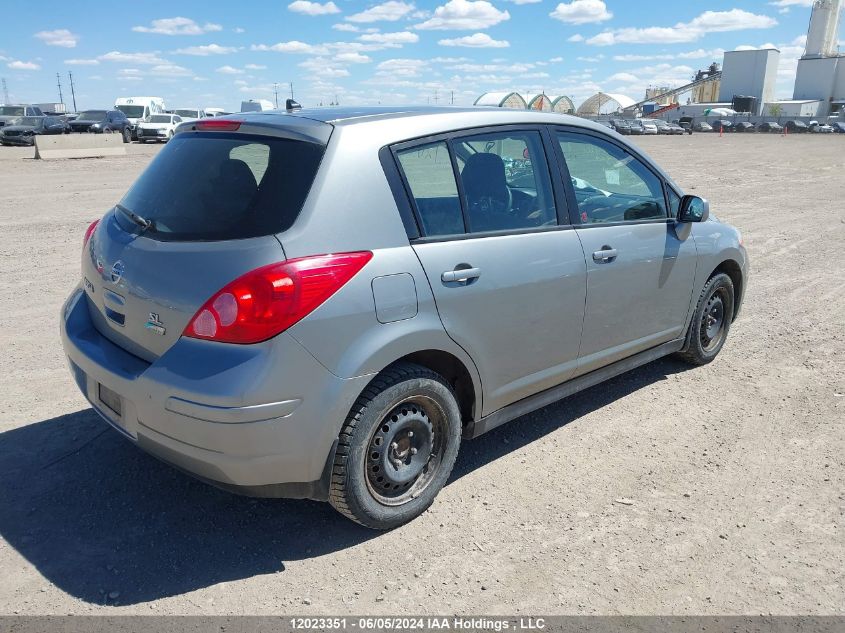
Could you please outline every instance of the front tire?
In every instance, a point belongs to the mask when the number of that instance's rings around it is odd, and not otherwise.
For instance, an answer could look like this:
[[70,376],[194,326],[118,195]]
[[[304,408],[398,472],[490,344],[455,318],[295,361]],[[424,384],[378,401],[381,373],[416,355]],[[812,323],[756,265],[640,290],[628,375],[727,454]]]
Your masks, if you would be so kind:
[[719,273],[710,278],[702,290],[688,330],[685,350],[677,354],[681,359],[693,365],[699,366],[707,364],[716,358],[726,341],[734,314],[735,295],[733,282],[727,274]]
[[416,364],[401,362],[388,367],[371,382],[354,404],[342,428],[333,466],[329,498],[331,505],[348,518],[366,527],[381,530],[392,529],[414,519],[426,510],[447,481],[457,458],[461,436],[461,415],[453,390],[439,374]]
[[129,128],[124,128],[123,133],[122,131],[123,142],[126,143],[130,143],[132,139],[131,129],[130,131]]

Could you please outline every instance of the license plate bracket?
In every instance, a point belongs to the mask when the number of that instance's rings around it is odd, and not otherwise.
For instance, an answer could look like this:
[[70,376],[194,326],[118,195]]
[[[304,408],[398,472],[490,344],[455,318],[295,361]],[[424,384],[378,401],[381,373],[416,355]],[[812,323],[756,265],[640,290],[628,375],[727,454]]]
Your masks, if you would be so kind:
[[98,397],[100,402],[119,417],[122,416],[122,400],[119,394],[101,384],[98,384]]

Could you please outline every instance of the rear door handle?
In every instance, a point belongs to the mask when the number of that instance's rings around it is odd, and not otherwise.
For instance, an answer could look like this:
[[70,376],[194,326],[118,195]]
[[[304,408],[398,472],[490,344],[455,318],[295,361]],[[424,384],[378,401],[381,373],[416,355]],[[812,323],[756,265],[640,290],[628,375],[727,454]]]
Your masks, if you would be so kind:
[[618,254],[617,250],[608,246],[603,246],[601,250],[594,252],[592,256],[595,262],[602,263],[609,263],[616,259]]
[[457,269],[450,271],[443,272],[440,279],[445,283],[466,282],[470,280],[479,278],[481,275],[481,270],[478,268],[468,268],[464,269]]

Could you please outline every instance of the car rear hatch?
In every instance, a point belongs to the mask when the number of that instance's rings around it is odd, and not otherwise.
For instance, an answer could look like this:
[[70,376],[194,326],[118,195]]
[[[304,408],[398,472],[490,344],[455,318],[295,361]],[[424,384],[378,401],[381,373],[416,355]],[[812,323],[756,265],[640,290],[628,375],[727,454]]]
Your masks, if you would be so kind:
[[152,363],[176,342],[200,307],[227,283],[256,268],[285,260],[283,249],[275,235],[288,229],[300,212],[314,180],[331,131],[330,125],[298,117],[277,114],[274,121],[255,123],[209,119],[215,125],[192,124],[175,135],[117,205],[100,222],[83,252],[82,269],[89,310],[96,328],[118,346]]

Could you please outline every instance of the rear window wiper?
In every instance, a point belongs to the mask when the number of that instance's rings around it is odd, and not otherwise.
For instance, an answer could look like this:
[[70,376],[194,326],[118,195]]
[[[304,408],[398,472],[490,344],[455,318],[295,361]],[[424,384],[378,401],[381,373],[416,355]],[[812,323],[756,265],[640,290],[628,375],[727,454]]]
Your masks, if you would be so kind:
[[144,230],[151,229],[155,230],[154,222],[139,215],[120,204],[114,206],[125,215],[133,222],[138,225]]

